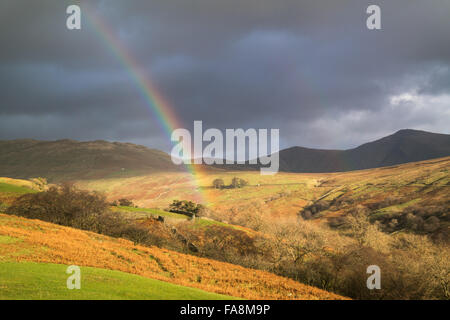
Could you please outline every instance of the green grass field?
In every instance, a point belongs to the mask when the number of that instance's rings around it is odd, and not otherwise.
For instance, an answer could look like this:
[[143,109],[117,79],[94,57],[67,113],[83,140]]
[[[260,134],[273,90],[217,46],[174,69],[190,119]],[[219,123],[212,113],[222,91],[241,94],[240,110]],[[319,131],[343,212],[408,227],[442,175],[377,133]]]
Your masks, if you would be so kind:
[[113,210],[123,212],[132,213],[132,215],[128,217],[139,218],[143,218],[151,216],[160,216],[170,218],[180,219],[187,220],[188,216],[181,214],[174,213],[157,209],[143,208],[138,208],[123,206],[119,206],[117,207],[113,207]]
[[[151,216],[158,217],[156,216],[161,216],[165,218],[170,218],[183,220],[187,220],[190,218],[188,216],[171,212],[165,211],[159,209],[143,208],[139,208],[123,206],[119,206],[115,207],[112,207],[113,210],[122,213],[126,218],[139,220],[140,219],[147,218]],[[197,228],[205,228],[211,226],[218,226],[231,228],[239,230],[243,230],[241,227],[209,219],[203,218],[196,218],[193,222],[192,227]]]
[[0,182],[0,193],[8,193],[21,194],[37,192],[36,190],[31,189],[24,186],[20,186],[6,183]]
[[78,300],[82,299],[93,300],[124,300],[128,299],[145,300],[172,300],[176,299],[185,300],[214,300],[237,299],[233,297],[211,293],[197,289],[181,286],[122,272],[88,267],[81,267],[81,289],[68,290],[66,283],[67,279],[70,275],[66,273],[67,266],[54,264],[32,263],[0,263],[0,300],[27,300],[31,299],[54,300]]

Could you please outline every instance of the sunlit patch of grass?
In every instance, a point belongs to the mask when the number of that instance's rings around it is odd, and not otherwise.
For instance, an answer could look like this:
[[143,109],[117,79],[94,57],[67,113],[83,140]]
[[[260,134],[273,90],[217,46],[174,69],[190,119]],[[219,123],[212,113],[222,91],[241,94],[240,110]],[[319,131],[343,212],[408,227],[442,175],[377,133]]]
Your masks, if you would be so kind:
[[171,212],[165,211],[158,209],[144,208],[140,208],[121,206],[117,206],[119,207],[112,207],[113,211],[132,213],[134,214],[127,217],[142,218],[153,216],[159,216],[178,219],[182,219],[185,220],[189,218],[188,216]]
[[234,297],[212,293],[193,288],[173,284],[118,271],[87,267],[81,267],[81,289],[68,290],[66,282],[68,277],[66,273],[67,265],[36,263],[0,263],[0,281],[1,285],[0,296],[1,300],[29,299],[38,300],[36,299],[57,300],[61,299],[74,300],[82,299],[93,300],[101,300],[131,299],[144,300],[151,299],[170,300],[174,299],[189,300],[212,300],[235,299]]
[[25,180],[16,179],[0,177],[0,211],[5,211],[7,207],[13,203],[18,197],[24,194],[31,193],[39,192],[37,186],[33,182]]
[[5,184],[10,185],[27,188],[29,189],[36,190],[37,188],[36,184],[33,182],[28,180],[16,179],[4,177],[0,177],[0,183],[4,183]]
[[194,227],[203,227],[214,226],[218,226],[236,229],[243,229],[238,226],[236,226],[225,223],[222,222],[209,219],[200,218],[196,218],[195,220]]
[[19,241],[21,241],[21,239],[16,238],[8,236],[0,235],[0,244],[11,244],[15,243]]
[[388,213],[395,213],[400,212],[405,208],[414,204],[421,201],[423,199],[419,198],[418,198],[399,204],[390,206],[377,210],[374,214],[374,216],[381,216]]

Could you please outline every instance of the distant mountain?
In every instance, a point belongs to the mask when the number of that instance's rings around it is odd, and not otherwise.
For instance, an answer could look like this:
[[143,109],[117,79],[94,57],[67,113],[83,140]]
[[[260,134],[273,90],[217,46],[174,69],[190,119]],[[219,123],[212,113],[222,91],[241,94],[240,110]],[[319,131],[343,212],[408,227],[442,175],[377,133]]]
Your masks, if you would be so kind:
[[[111,177],[127,177],[159,172],[179,171],[184,170],[184,166],[178,166],[173,164],[169,155],[161,151],[129,143],[99,141],[81,142],[72,140],[42,141],[26,139],[18,140],[0,141],[0,176],[25,179],[35,177],[44,177],[52,181],[87,179],[95,179]],[[356,148],[348,150],[322,150],[299,147],[294,147],[280,151],[280,171],[289,172],[332,172],[347,171],[387,166],[441,157],[450,156],[450,135],[432,133],[414,130],[401,130],[394,134],[373,142],[367,143]],[[213,167],[228,170],[253,170],[259,167],[251,165],[216,165]]]
[[0,141],[0,176],[15,178],[45,177],[53,181],[80,179],[93,179],[114,176],[130,176],[154,172],[167,171],[178,171],[182,168],[173,164],[169,156],[164,152],[129,143],[123,143],[102,141],[80,142],[72,140],[44,141],[30,140],[21,140]]
[[326,150],[312,149],[300,147],[293,147],[279,152],[280,160],[280,171],[291,172],[335,172],[374,168],[424,160],[441,157],[450,156],[450,135],[446,134],[439,134],[415,130],[408,129],[401,130],[391,135],[375,141],[364,144],[356,148],[347,150]]

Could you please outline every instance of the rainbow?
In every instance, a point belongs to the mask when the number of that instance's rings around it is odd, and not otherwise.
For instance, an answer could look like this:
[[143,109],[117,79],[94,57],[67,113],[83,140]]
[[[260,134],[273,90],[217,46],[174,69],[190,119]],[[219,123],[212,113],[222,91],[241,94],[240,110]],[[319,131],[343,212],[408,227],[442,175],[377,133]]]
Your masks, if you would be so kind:
[[[181,123],[175,113],[173,109],[169,103],[158,90],[156,86],[151,81],[149,77],[144,73],[136,60],[133,56],[115,35],[105,20],[95,13],[96,12],[85,5],[83,13],[86,13],[87,20],[107,48],[120,62],[124,67],[140,93],[143,97],[147,105],[157,119],[162,128],[170,140],[173,131],[178,128],[182,127]],[[202,190],[199,183],[201,172],[200,168],[189,164],[185,164],[186,169],[191,175],[191,179],[199,197],[201,203],[206,204],[206,196]]]

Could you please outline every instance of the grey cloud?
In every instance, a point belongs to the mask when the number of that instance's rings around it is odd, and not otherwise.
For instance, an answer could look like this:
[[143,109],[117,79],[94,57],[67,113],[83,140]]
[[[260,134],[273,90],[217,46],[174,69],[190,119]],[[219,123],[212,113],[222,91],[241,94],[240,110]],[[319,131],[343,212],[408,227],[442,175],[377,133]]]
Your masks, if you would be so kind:
[[[136,142],[168,150],[170,144],[127,69],[99,33],[91,17],[93,12],[107,22],[109,32],[113,33],[139,64],[141,70],[166,97],[185,126],[191,128],[193,120],[203,120],[205,126],[223,129],[240,127],[281,128],[281,146],[300,145],[315,147],[340,148],[351,147],[407,127],[448,133],[449,114],[446,97],[450,92],[450,2],[443,0],[378,0],[382,10],[382,31],[368,31],[365,27],[366,7],[374,1],[362,0],[318,0],[314,1],[282,0],[184,0],[80,1],[83,12],[83,30],[70,32],[65,27],[65,8],[74,1],[43,1],[5,0],[0,3],[0,125],[0,140],[20,137],[45,138],[105,139]],[[417,105],[392,107],[390,98],[412,91],[423,98],[430,108]]]

